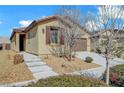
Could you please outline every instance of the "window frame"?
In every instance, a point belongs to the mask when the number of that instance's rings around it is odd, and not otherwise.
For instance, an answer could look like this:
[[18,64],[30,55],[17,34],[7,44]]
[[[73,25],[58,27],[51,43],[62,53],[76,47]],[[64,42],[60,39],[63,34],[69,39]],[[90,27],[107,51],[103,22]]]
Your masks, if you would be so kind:
[[[55,27],[50,27],[50,45],[58,45],[59,43],[59,28]],[[57,38],[57,42],[55,42],[56,40],[53,42],[52,38],[54,37],[52,36],[53,34],[52,33],[56,34],[54,33],[57,32],[57,36],[53,38],[56,38]]]

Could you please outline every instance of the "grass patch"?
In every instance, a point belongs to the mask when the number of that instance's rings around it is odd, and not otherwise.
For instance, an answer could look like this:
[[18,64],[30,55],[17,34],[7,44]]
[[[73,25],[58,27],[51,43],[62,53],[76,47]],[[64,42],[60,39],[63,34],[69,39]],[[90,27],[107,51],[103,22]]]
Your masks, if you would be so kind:
[[117,65],[111,68],[112,71],[118,72],[122,71],[120,72],[124,72],[124,64],[120,64],[122,65]]
[[64,76],[60,76],[50,77],[46,79],[43,79],[39,80],[36,84],[32,84],[28,86],[30,87],[99,87],[106,86],[106,84],[104,82],[97,79],[86,77],[84,77],[76,75],[62,75]]

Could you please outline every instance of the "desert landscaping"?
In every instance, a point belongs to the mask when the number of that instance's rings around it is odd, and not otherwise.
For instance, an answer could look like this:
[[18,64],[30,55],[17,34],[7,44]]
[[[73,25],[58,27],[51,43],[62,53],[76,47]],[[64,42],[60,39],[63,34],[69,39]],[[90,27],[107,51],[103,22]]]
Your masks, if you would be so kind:
[[71,72],[77,71],[89,69],[95,68],[100,66],[100,65],[93,63],[88,63],[83,60],[82,60],[78,58],[73,59],[75,60],[69,61],[65,58],[61,57],[57,57],[53,55],[51,55],[47,57],[42,56],[41,59],[45,62],[52,68],[53,68],[53,70],[61,75],[68,73],[73,73]]
[[25,63],[15,64],[13,62],[14,55],[17,54],[15,52],[10,50],[8,51],[4,50],[6,51],[0,51],[0,84],[11,83],[22,81],[33,79],[33,77],[31,73],[26,66]]

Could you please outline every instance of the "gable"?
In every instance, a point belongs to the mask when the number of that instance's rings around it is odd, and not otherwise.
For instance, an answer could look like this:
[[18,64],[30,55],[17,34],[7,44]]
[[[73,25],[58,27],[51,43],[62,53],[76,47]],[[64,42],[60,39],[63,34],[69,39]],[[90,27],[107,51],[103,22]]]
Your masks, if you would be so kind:
[[[61,16],[49,16],[51,17],[47,17],[43,19],[37,20],[38,21],[34,20],[25,30],[25,31],[29,31],[31,29],[35,26],[38,25],[39,26],[43,25],[41,26],[59,26],[60,25],[58,21],[59,19],[60,21],[64,19],[61,18]],[[88,36],[90,36],[90,34],[87,30],[83,28],[78,24],[74,22],[74,24],[78,26],[81,31]],[[68,28],[70,24],[69,24],[66,22],[64,20],[62,24],[65,26],[68,26]]]

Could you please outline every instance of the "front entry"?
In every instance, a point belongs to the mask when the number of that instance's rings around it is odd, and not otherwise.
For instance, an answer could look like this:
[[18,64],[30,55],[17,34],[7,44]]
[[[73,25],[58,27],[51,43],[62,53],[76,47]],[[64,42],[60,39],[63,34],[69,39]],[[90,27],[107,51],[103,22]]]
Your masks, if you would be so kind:
[[22,51],[26,50],[25,49],[25,35],[24,34],[20,34],[19,40],[20,40],[19,46],[19,50]]

